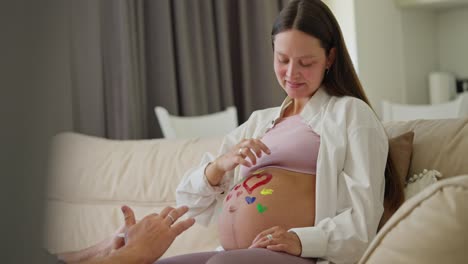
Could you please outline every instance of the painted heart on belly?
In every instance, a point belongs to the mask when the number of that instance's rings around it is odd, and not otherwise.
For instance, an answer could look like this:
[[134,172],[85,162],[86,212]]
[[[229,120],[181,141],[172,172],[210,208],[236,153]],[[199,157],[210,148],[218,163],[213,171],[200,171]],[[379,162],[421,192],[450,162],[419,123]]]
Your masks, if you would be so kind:
[[248,177],[246,179],[243,183],[243,186],[247,191],[250,195],[252,192],[252,191],[259,187],[268,183],[272,179],[272,175],[267,173],[260,173],[262,174],[251,175]]
[[262,205],[263,204],[258,203],[257,205],[257,209],[259,213],[264,213],[267,209],[267,207]]
[[245,199],[248,204],[251,204],[255,202],[256,198],[257,197],[254,197],[246,196]]
[[228,194],[225,200],[226,202],[229,201],[232,196],[231,192],[230,194]]

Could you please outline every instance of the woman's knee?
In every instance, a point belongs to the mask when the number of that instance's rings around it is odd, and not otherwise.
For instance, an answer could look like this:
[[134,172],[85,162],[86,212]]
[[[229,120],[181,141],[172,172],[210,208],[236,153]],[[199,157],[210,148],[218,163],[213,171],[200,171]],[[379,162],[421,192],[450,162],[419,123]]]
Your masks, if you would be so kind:
[[166,258],[158,260],[153,264],[183,264],[187,263],[198,264],[205,264],[210,258],[218,253],[219,252],[199,252],[201,253],[196,253],[181,255]]
[[259,248],[254,249],[245,249],[235,250],[220,252],[219,254],[215,255],[208,260],[205,264],[236,264],[240,263],[245,264],[253,263],[257,264],[266,263],[272,264],[268,256],[268,251],[270,250]]
[[307,259],[291,255],[286,253],[273,251],[263,248],[255,248],[251,249],[244,249],[221,252],[215,255],[208,260],[205,264],[236,264],[240,263],[245,264],[308,264],[315,264],[315,260],[311,259]]

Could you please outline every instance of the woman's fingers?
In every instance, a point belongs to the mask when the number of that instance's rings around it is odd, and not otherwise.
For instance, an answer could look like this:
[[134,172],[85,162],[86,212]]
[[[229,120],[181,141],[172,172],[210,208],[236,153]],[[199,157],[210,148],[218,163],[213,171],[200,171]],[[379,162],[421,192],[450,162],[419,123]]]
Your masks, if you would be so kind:
[[245,140],[240,143],[240,146],[247,147],[251,149],[254,151],[257,157],[261,157],[262,153],[263,152],[269,155],[271,152],[269,148],[259,139],[248,139],[250,140]]
[[269,155],[271,154],[271,150],[259,139],[257,139],[257,142],[260,147],[262,151]]
[[257,243],[264,242],[266,238],[267,240],[267,235],[270,234],[274,233],[274,231],[276,227],[272,227],[272,228],[267,229],[259,233],[255,238],[252,243],[251,247],[255,246],[253,245],[255,244],[259,244]]
[[260,145],[259,144],[256,139],[252,139],[250,140],[249,140],[244,143],[245,145],[245,147],[249,148],[250,151],[254,153],[255,156],[260,158],[262,154],[262,150]]
[[267,238],[265,237],[269,234],[275,233],[274,232],[276,228],[277,227],[273,227],[268,229],[267,229],[259,233],[254,240],[255,242],[255,240],[259,240],[265,238]]
[[239,164],[247,167],[251,167],[253,165],[244,158],[243,157],[238,155],[238,156],[235,157],[235,164]]
[[266,238],[261,238],[258,240],[249,247],[250,248],[266,248],[269,244],[270,246],[271,241]]
[[275,245],[269,245],[265,247],[268,249],[274,251],[287,252],[288,250],[288,245],[284,244],[277,244]]
[[239,154],[243,155],[242,156],[242,158],[246,159],[247,157],[249,158],[251,163],[254,165],[256,164],[256,157],[254,153],[253,153],[249,147],[244,147],[240,149]]

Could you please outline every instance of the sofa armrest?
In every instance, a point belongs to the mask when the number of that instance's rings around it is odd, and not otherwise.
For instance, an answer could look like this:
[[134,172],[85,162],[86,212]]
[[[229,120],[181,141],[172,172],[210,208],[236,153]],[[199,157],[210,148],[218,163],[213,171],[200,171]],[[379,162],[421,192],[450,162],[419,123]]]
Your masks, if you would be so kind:
[[468,195],[468,175],[461,175],[437,182],[405,202],[394,214],[379,232],[366,251],[359,263],[377,263],[381,264],[392,263],[423,263],[427,264],[450,263],[467,263],[468,259],[466,251],[466,246],[468,242]]

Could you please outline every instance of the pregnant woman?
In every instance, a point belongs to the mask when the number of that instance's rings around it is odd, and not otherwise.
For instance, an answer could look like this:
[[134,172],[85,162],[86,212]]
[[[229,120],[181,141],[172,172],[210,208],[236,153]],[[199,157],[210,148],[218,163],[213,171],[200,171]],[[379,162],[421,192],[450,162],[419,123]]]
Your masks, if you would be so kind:
[[215,157],[205,154],[199,167],[188,171],[177,189],[177,202],[190,208],[188,215],[194,216],[197,222],[205,225],[217,220],[221,245],[224,250],[191,254],[164,259],[157,263],[269,263],[356,263],[374,236],[384,209],[385,172],[388,150],[388,139],[382,125],[371,108],[350,60],[339,25],[328,7],[319,0],[297,0],[290,2],[277,18],[272,29],[275,74],[280,85],[288,95],[280,107],[255,111],[246,122],[224,138],[219,154]]

